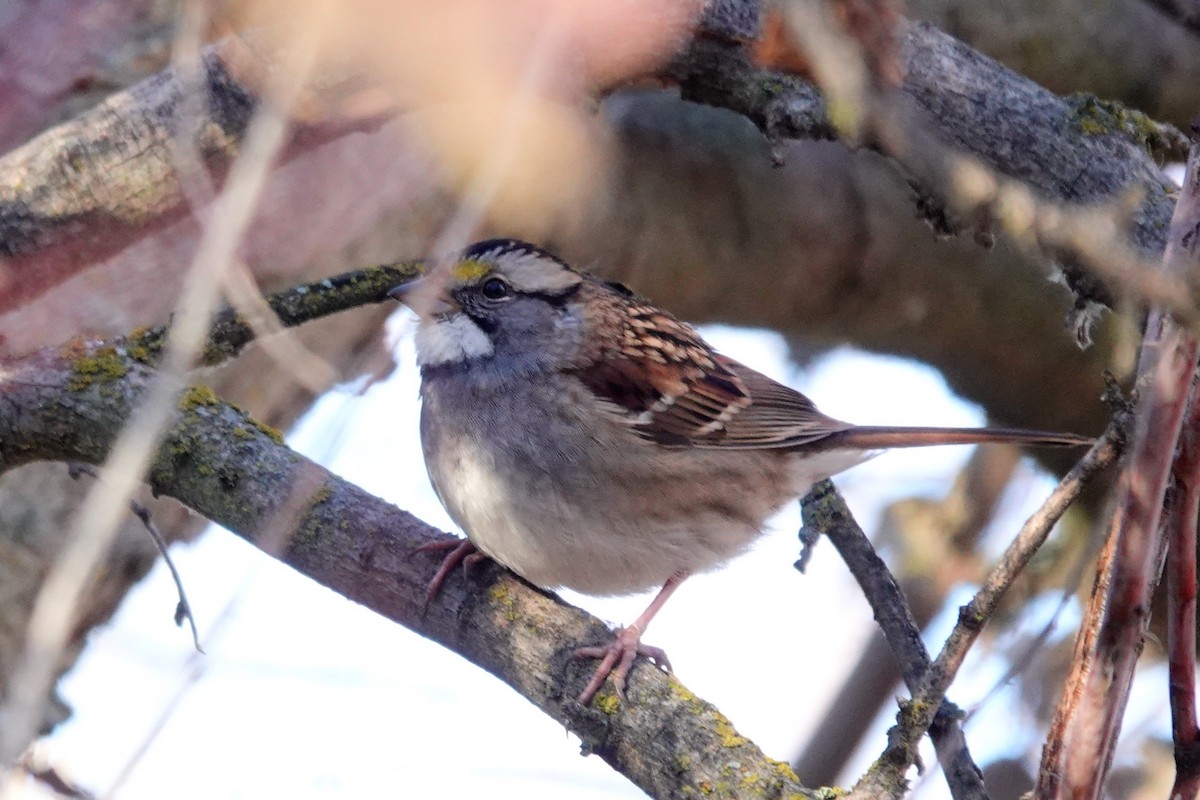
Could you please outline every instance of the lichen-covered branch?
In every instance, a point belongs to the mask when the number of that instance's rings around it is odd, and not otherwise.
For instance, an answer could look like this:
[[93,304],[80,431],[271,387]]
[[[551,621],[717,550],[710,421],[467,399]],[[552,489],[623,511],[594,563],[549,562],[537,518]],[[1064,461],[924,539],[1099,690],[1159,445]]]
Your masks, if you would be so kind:
[[[826,112],[831,101],[843,109],[868,100],[872,107],[854,112],[868,116],[868,141],[896,160],[910,177],[931,220],[946,233],[957,232],[965,225],[944,215],[943,204],[975,225],[978,217],[993,218],[1017,238],[1025,235],[1048,254],[1063,261],[1073,286],[1083,299],[1111,305],[1114,296],[1101,279],[1138,287],[1137,278],[1110,267],[1104,253],[1120,243],[1132,254],[1161,252],[1172,207],[1168,187],[1148,151],[1178,152],[1186,137],[1132,109],[1090,97],[1060,97],[928,24],[903,22],[898,25],[899,59],[904,74],[898,90],[870,98],[822,97],[807,80],[754,66],[741,41],[699,38],[671,70],[688,98],[734,109],[751,119],[770,137],[830,138],[834,129]],[[1107,236],[1110,225],[1088,227],[1068,209],[1051,208],[1054,224],[1034,225],[1044,213],[1021,213],[1037,203],[1087,206],[1110,202],[1114,219],[1130,229],[1129,236]],[[998,176],[1030,190],[1024,193],[962,185],[960,157],[969,156]],[[1195,306],[1185,285],[1173,283],[1170,287],[1187,307]],[[1081,274],[1078,267],[1099,268],[1101,281]],[[1126,211],[1119,201],[1131,192],[1138,200]],[[1164,287],[1151,293],[1160,302],[1173,295]]]
[[[588,709],[572,702],[591,670],[570,657],[575,647],[609,635],[601,621],[527,585],[499,568],[489,567],[466,582],[453,578],[424,615],[424,589],[435,567],[434,558],[411,556],[419,545],[445,535],[287,449],[278,433],[262,426],[200,385],[183,393],[174,420],[154,458],[147,480],[155,492],[173,497],[252,542],[326,586],[450,648],[504,680],[548,714],[579,735],[588,751],[599,755],[656,798],[719,793],[726,797],[790,797],[807,794],[786,765],[767,758],[716,710],[655,668],[634,669],[627,706],[605,693]],[[155,374],[133,338],[114,343],[78,341],[5,364],[0,389],[0,472],[34,460],[101,462]]]
[[[385,302],[390,289],[418,274],[421,268],[419,260],[348,272],[271,294],[264,299],[283,327],[294,327],[326,316],[370,303]],[[215,366],[237,356],[256,337],[253,327],[235,310],[226,308],[215,315],[211,323],[208,341],[200,360],[202,366]],[[148,364],[157,364],[167,332],[165,325],[150,329],[136,331],[121,343],[133,357]]]

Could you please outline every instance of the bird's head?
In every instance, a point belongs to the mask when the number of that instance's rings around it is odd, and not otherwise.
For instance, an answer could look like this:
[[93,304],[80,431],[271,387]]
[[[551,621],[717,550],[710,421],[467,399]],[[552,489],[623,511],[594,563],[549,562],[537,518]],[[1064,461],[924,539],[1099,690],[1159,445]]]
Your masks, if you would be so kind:
[[513,239],[492,239],[473,244],[451,258],[433,262],[427,273],[394,289],[388,294],[411,308],[420,318],[416,338],[418,363],[423,367],[452,366],[478,360],[511,359],[514,367],[534,367],[549,360],[565,357],[578,344],[582,319],[573,302],[586,278],[554,255],[534,245]]

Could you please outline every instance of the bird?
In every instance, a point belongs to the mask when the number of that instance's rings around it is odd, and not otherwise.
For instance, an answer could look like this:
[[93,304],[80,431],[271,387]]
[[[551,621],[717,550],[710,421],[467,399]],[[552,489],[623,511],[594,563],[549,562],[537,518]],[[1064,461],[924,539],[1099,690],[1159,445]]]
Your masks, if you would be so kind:
[[415,350],[421,376],[421,440],[426,467],[437,496],[467,538],[423,547],[449,551],[428,587],[427,600],[435,597],[446,577],[461,563],[489,557],[544,590],[569,588],[588,595],[610,596],[660,589],[645,611],[604,645],[578,647],[574,656],[601,661],[577,700],[586,706],[610,676],[620,698],[637,655],[670,670],[666,654],[640,640],[650,621],[687,576],[715,568],[740,554],[761,535],[766,519],[817,483],[889,448],[993,442],[1072,446],[1090,443],[1085,436],[1013,429],[862,426],[827,417],[806,396],[715,350],[691,326],[618,283],[591,276],[537,245],[504,237],[477,242],[448,257],[429,261],[425,273],[387,293],[416,312]]

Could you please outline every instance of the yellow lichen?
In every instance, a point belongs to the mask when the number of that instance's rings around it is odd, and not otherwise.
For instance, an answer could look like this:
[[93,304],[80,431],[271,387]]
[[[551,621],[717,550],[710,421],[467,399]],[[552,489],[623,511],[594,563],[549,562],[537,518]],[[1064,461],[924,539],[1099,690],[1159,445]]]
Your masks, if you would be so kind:
[[255,427],[259,431],[265,435],[277,445],[283,445],[285,442],[283,433],[277,429],[249,417],[247,417],[247,421]]
[[178,405],[181,410],[190,411],[199,407],[216,405],[220,402],[218,397],[214,391],[206,385],[198,384],[187,389],[180,397]]
[[601,693],[596,696],[593,702],[596,708],[608,716],[614,716],[620,708],[620,700],[615,694],[605,693]]
[[90,355],[77,355],[72,364],[72,372],[67,385],[70,390],[79,391],[88,387],[95,381],[110,382],[118,380],[127,374],[128,367],[124,360],[112,346],[103,346]]
[[727,748],[738,747],[742,745],[747,744],[748,740],[738,734],[730,721],[724,715],[714,711],[714,728],[721,741],[722,745]]
[[1119,102],[1104,100],[1087,93],[1078,93],[1068,98],[1070,118],[1084,135],[1093,136],[1112,134],[1125,136],[1147,150],[1151,150],[1160,140],[1159,126],[1151,117],[1143,112],[1128,108]]

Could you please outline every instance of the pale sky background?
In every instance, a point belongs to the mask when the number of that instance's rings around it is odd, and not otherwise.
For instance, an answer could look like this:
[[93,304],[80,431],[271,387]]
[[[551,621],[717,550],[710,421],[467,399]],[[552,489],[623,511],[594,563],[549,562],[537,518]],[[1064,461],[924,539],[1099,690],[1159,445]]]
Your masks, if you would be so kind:
[[[279,565],[226,531],[214,527],[194,544],[172,548],[199,625],[206,655],[195,654],[186,631],[171,624],[176,593],[162,564],[129,595],[112,624],[96,630],[77,666],[60,685],[76,715],[38,746],[37,754],[84,787],[119,798],[338,798],[389,795],[447,797],[518,795],[531,800],[645,797],[596,757],[580,757],[577,740],[503,684],[458,657]],[[805,576],[794,570],[800,513],[795,505],[781,513],[754,551],[716,572],[689,580],[654,621],[644,639],[667,650],[680,681],[724,711],[739,730],[776,759],[793,758],[873,625],[869,610],[829,543],[821,541]],[[292,447],[443,530],[455,530],[429,487],[420,454],[411,320],[401,311],[392,321],[400,367],[392,378],[357,396],[346,390],[325,396],[288,436]],[[784,341],[773,333],[710,327],[703,332],[720,350],[810,395],[827,414],[864,424],[984,425],[981,410],[952,396],[935,370],[897,359],[841,350],[800,371],[787,363]],[[845,474],[836,481],[869,534],[886,503],[911,495],[943,496],[970,449],[944,447],[888,453]],[[1002,697],[986,706],[968,727],[968,739],[980,764],[1000,755],[1036,756],[1039,735],[1028,720],[1012,719],[1012,704]],[[996,554],[1053,484],[1026,461],[1004,501],[1000,520],[984,547]],[[951,696],[968,709],[1004,672],[1005,660],[977,652],[969,659]],[[1133,700],[1126,730],[1166,727],[1165,681],[1159,676]],[[622,599],[568,598],[614,624],[631,621],[649,600],[646,595]],[[1038,602],[1020,631],[1000,637],[998,646],[1042,627],[1056,602]],[[887,716],[845,780],[852,780],[883,748]],[[933,626],[931,647],[938,648],[955,615],[947,614]],[[948,797],[939,774],[922,786],[925,797]],[[28,786],[14,795],[25,800],[52,796],[43,788]],[[1072,605],[1059,621],[1058,630],[1071,632],[1078,616]]]

